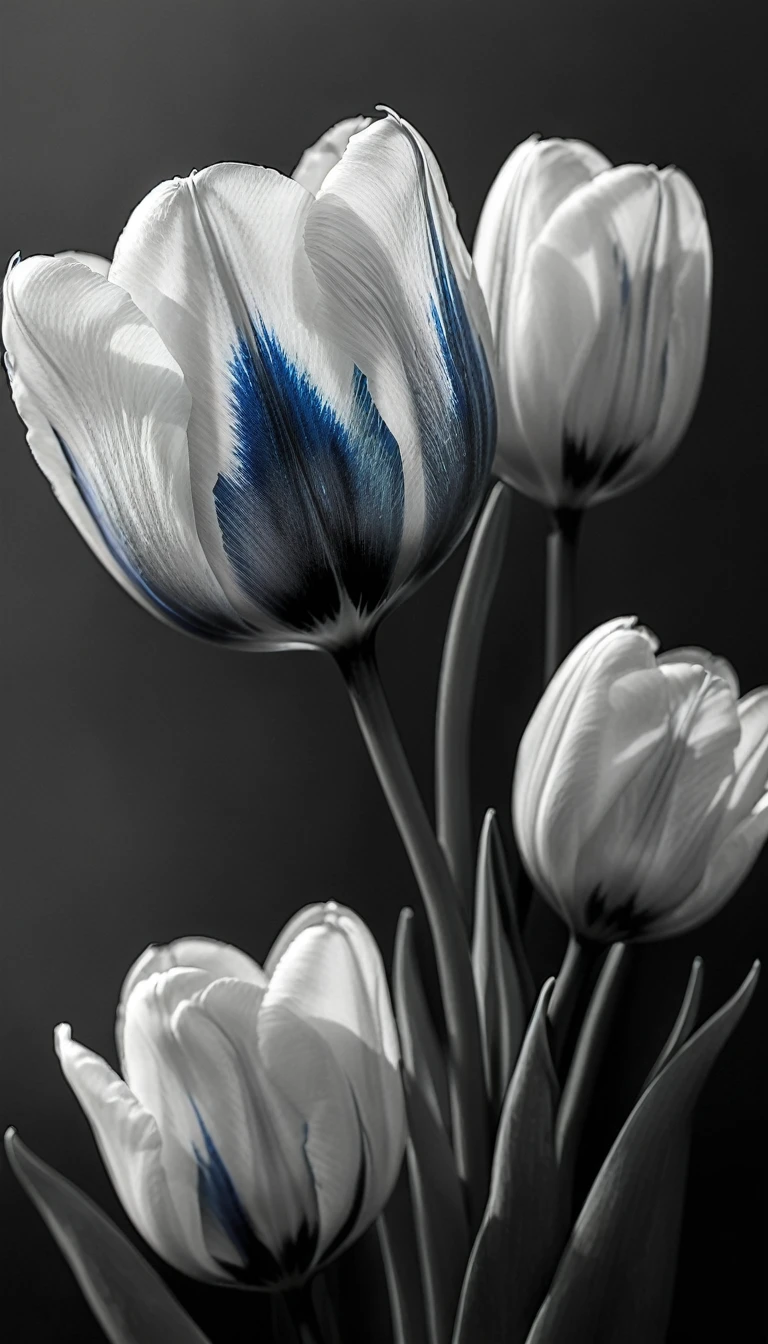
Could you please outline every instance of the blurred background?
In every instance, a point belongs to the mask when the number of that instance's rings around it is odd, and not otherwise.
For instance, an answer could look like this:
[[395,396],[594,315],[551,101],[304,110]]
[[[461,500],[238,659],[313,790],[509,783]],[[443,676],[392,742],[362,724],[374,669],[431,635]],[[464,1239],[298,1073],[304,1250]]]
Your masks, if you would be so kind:
[[[386,101],[427,136],[443,166],[465,236],[470,241],[487,187],[512,146],[533,132],[587,138],[614,160],[678,164],[693,178],[708,209],[716,262],[711,356],[699,408],[681,450],[654,482],[589,514],[583,534],[578,611],[580,633],[614,614],[637,612],[666,645],[700,643],[731,658],[746,689],[768,681],[765,515],[768,481],[765,429],[764,216],[756,209],[764,149],[757,133],[763,59],[750,0],[624,0],[390,0],[386,5],[332,0],[3,0],[0,257],[75,248],[109,255],[131,207],[158,181],[222,159],[248,160],[290,171],[305,146],[336,120]],[[122,976],[147,943],[195,933],[233,941],[261,959],[289,913],[308,901],[335,899],[353,904],[370,923],[389,958],[398,910],[419,898],[332,661],[309,654],[234,656],[180,636],[148,617],[119,590],[79,539],[30,458],[9,396],[0,398],[0,665],[2,932],[0,939],[0,1113],[40,1155],[80,1184],[125,1227],[84,1118],[59,1073],[50,1042],[54,1023],[69,1020],[77,1038],[114,1060],[113,1015]],[[763,987],[716,1068],[698,1109],[671,1342],[763,1339],[761,1282],[764,1139],[765,991]],[[520,498],[481,664],[473,767],[477,821],[492,803],[508,828],[509,789],[518,738],[538,692],[543,646],[544,514]],[[693,955],[706,957],[705,1012],[728,998],[765,945],[767,854],[740,894],[710,926],[675,942],[641,950],[616,1028],[614,1078],[604,1081],[600,1114],[610,1136],[677,1011]],[[4,1166],[0,1172],[1,1312],[12,1341],[95,1342],[103,1338],[46,1231]],[[430,584],[385,623],[380,640],[382,670],[416,775],[431,797],[433,715],[441,642],[462,557],[458,554]],[[202,1289],[173,1274],[171,1283],[216,1344],[255,1339],[253,1301],[247,1295]]]

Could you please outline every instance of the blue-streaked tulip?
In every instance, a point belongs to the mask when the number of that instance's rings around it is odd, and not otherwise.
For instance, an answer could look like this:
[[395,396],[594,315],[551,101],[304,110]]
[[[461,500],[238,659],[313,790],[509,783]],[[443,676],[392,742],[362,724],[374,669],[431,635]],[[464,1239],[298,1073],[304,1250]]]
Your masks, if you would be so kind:
[[722,908],[746,876],[768,834],[768,688],[760,688],[740,698],[736,674],[727,661],[698,648],[680,648],[657,656],[658,640],[628,617],[601,626],[578,644],[552,678],[522,737],[514,779],[513,820],[521,856],[534,884],[577,935],[599,941],[660,939],[696,928]]
[[123,986],[117,1018],[117,1045],[124,1082],[105,1061],[72,1040],[69,1027],[58,1027],[55,1040],[63,1071],[90,1121],[117,1194],[136,1228],[163,1260],[202,1280],[268,1288],[297,1284],[359,1236],[385,1205],[400,1168],[406,1138],[397,1035],[381,956],[369,930],[351,910],[331,904],[307,907],[285,927],[262,968],[235,947],[195,937],[148,949],[131,970]]
[[628,490],[658,469],[675,449],[687,427],[699,393],[707,347],[711,282],[710,240],[702,203],[690,180],[678,169],[629,164],[616,167],[590,145],[574,140],[533,138],[518,146],[500,170],[483,207],[474,248],[475,264],[488,304],[495,341],[499,437],[495,469],[502,479],[552,509],[581,508]]
[[133,211],[107,273],[84,257],[33,257],[11,266],[5,281],[3,331],[12,390],[33,453],[71,519],[104,565],[129,593],[152,612],[188,632],[246,647],[338,647],[360,640],[388,608],[439,565],[464,535],[482,496],[494,448],[495,409],[489,364],[490,332],[485,305],[433,154],[415,130],[392,114],[371,124],[360,118],[337,126],[299,162],[296,180],[262,167],[224,163],[160,185]]

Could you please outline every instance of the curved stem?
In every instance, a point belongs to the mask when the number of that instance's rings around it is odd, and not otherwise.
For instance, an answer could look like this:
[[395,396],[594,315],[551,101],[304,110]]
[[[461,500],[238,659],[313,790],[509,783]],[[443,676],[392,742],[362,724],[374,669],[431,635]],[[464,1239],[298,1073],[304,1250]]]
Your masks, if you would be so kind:
[[577,546],[583,512],[572,509],[557,509],[552,516],[552,527],[547,540],[545,676],[545,684],[549,682],[553,674],[573,645],[575,624],[576,571]]
[[297,1288],[286,1291],[281,1295],[292,1321],[299,1344],[326,1344],[313,1299],[312,1282],[310,1281]]
[[436,800],[436,831],[464,906],[468,927],[472,917],[475,859],[470,792],[470,740],[475,688],[483,634],[505,554],[513,493],[503,482],[498,482],[489,495],[473,537],[452,606],[442,658],[437,704],[435,778]]
[[616,1008],[625,983],[631,960],[631,948],[620,942],[612,947],[602,967],[580,1031],[558,1110],[556,1144],[561,1169],[566,1171],[570,1180],[594,1087],[603,1059]]
[[372,640],[356,648],[337,655],[364,740],[405,847],[420,890],[432,936],[446,1028],[452,1132],[457,1169],[465,1187],[470,1228],[478,1227],[487,1195],[489,1171],[489,1144],[480,1030],[468,940],[458,894],[414,780],[380,681]]
[[569,1061],[574,1034],[581,1023],[591,992],[595,968],[603,950],[599,944],[584,941],[571,934],[561,967],[557,975],[548,1010],[548,1018],[553,1040],[553,1054],[555,1066],[561,1081]]

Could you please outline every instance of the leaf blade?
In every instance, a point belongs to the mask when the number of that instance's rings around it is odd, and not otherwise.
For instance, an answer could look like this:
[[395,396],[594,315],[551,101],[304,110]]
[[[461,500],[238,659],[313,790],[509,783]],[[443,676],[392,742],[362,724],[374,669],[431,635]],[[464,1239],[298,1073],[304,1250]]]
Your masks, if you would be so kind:
[[49,1229],[65,1257],[89,1305],[111,1344],[210,1344],[155,1271],[117,1226],[78,1188],[31,1152],[11,1129],[6,1134],[6,1150],[12,1170]]

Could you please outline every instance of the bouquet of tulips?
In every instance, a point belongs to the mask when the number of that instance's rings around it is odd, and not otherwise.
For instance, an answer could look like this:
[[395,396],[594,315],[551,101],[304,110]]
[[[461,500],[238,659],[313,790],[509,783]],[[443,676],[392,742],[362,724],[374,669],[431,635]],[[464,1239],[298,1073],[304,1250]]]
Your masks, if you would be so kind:
[[[290,179],[268,168],[226,162],[158,186],[132,213],[110,261],[79,253],[13,259],[5,280],[2,329],[10,388],[35,458],[83,539],[128,594],[177,630],[239,651],[307,649],[335,659],[413,869],[427,922],[401,911],[391,979],[361,917],[344,904],[311,905],[293,914],[262,966],[236,947],[192,935],[147,950],[127,973],[115,1015],[119,1072],[58,1026],[55,1047],[129,1220],[160,1260],[225,1292],[236,1286],[272,1295],[275,1344],[358,1344],[379,1311],[398,1344],[662,1344],[668,1327],[693,1111],[704,1080],[751,998],[758,968],[710,1020],[699,1022],[699,960],[665,1045],[582,1200],[574,1176],[633,943],[669,938],[712,918],[744,879],[768,831],[768,688],[742,695],[730,663],[695,646],[661,652],[651,631],[621,615],[573,645],[574,561],[583,511],[640,483],[675,451],[697,402],[707,344],[712,256],[702,203],[682,171],[611,163],[584,142],[531,139],[515,148],[490,189],[470,256],[433,152],[413,126],[390,113],[340,123],[304,154]],[[521,740],[511,795],[516,854],[508,854],[492,810],[476,836],[470,819],[469,756],[476,671],[492,595],[506,557],[516,490],[549,510],[545,689]],[[112,1344],[204,1344],[203,1334],[140,1251],[84,1194],[28,1150],[11,1129],[6,1140],[12,1168],[43,1215]],[[414,782],[377,672],[375,637],[381,619],[439,567],[475,525],[445,640],[438,695],[435,824]],[[537,985],[526,958],[525,915],[543,899],[568,927],[568,947],[557,977]],[[369,1319],[340,1328],[338,1263],[353,1243]]]

